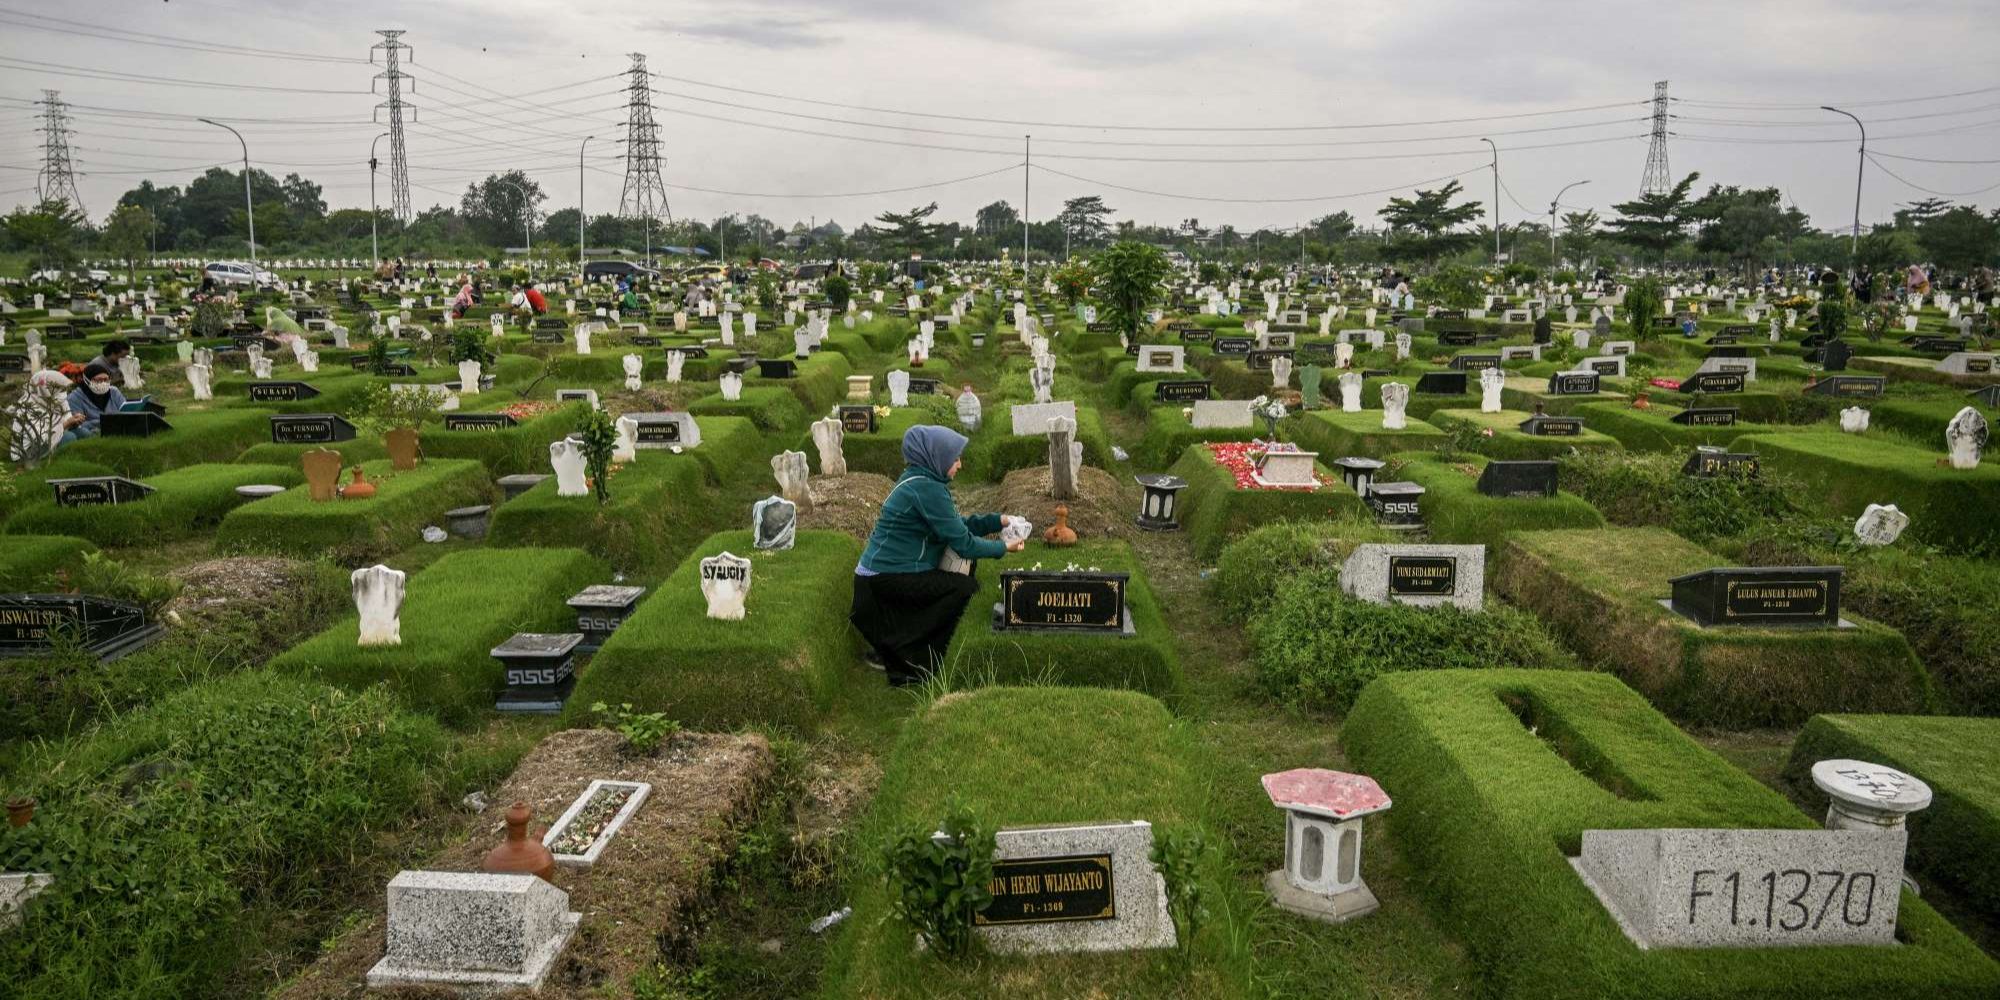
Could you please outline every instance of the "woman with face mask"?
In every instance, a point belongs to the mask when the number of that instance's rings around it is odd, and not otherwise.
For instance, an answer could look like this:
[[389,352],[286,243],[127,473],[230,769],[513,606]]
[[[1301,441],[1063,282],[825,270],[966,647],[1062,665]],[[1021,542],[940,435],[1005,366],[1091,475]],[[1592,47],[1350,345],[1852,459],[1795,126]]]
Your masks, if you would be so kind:
[[101,365],[94,363],[86,367],[80,383],[69,393],[68,400],[72,421],[76,421],[71,430],[77,438],[95,437],[99,432],[101,418],[105,412],[114,412],[122,409],[126,401],[121,392],[111,383],[111,372]]

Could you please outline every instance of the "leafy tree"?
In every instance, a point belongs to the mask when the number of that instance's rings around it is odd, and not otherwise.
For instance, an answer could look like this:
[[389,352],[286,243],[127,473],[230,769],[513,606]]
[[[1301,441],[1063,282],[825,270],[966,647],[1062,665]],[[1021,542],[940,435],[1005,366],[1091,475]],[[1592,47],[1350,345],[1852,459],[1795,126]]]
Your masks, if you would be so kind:
[[1427,301],[1452,309],[1469,309],[1480,304],[1485,296],[1481,272],[1469,267],[1445,266],[1430,275],[1419,277],[1413,282],[1412,291]]
[[1105,307],[1107,319],[1126,335],[1136,339],[1148,308],[1159,294],[1161,284],[1171,273],[1171,266],[1163,252],[1150,244],[1122,241],[1097,252],[1090,261],[1098,297]]
[[77,245],[81,233],[87,222],[82,213],[61,199],[47,199],[32,207],[18,207],[1,221],[14,244],[29,252],[28,268],[30,272],[44,269],[67,270],[77,261]]
[[998,236],[1005,236],[1015,233],[1021,223],[1019,213],[1005,200],[992,203],[978,210],[975,223],[977,229],[980,233]]
[[[180,217],[184,194],[178,186],[158,187],[150,180],[146,180],[120,197],[119,204],[136,206],[146,210],[155,221],[158,233],[165,238],[166,245],[171,249],[174,244],[173,236],[183,228]],[[158,245],[156,241],[149,240],[149,245]]]
[[1952,207],[1949,200],[1934,198],[1927,198],[1907,204],[1905,208],[1897,210],[1893,215],[1895,227],[1901,229],[1915,229],[1943,214]]
[[508,246],[525,234],[535,206],[545,199],[541,186],[520,170],[489,176],[479,183],[469,185],[461,199],[459,213],[479,241],[490,246]]
[[1051,276],[1052,281],[1068,306],[1073,309],[1088,292],[1093,278],[1093,270],[1086,261],[1072,261],[1057,269]]
[[324,217],[327,209],[321,185],[307,180],[297,173],[287,175],[280,184],[284,203],[301,219],[316,220]]
[[1063,211],[1056,217],[1067,237],[1078,243],[1086,245],[1106,239],[1109,234],[1109,226],[1105,219],[1114,212],[1104,204],[1101,197],[1093,195],[1065,200]]
[[[244,179],[241,172],[216,167],[210,169],[190,183],[180,205],[178,226],[196,231],[204,241],[246,233],[241,218],[244,205]],[[280,183],[268,173],[253,168],[250,173],[252,200],[261,211],[267,203],[286,201]]]
[[1638,199],[1612,206],[1619,216],[1608,223],[1609,230],[1622,242],[1661,258],[1684,238],[1684,230],[1690,219],[1690,190],[1699,177],[1699,173],[1691,173],[1666,193],[1641,195]]
[[900,213],[887,211],[879,215],[875,221],[882,224],[881,239],[884,245],[900,257],[922,252],[930,243],[937,227],[927,220],[938,211],[939,206],[935,201],[928,205]]
[[1699,224],[1695,244],[1696,250],[1724,255],[1739,268],[1747,280],[1754,277],[1754,265],[1758,259],[1776,256],[1776,242],[1805,219],[1801,212],[1781,206],[1782,197],[1777,188],[1743,189],[1732,186],[1713,185],[1708,193],[1687,207],[1685,216]]
[[[1887,227],[1879,227],[1859,239],[1856,253],[1857,267],[1865,271],[1878,272],[1901,268],[1918,259],[1921,254],[1917,238],[1910,230]],[[1844,233],[1832,242],[1838,245],[1838,252],[1822,259],[1831,260],[1845,255],[1849,241]]]
[[1916,238],[1926,254],[1942,268],[1960,272],[1966,272],[1991,262],[2000,250],[2000,224],[1973,208],[1960,206],[1941,213],[1925,222],[1918,228]]
[[1623,301],[1627,324],[1634,340],[1647,340],[1653,337],[1658,325],[1656,321],[1664,313],[1664,291],[1659,279],[1649,277],[1635,281],[1629,286]]
[[1308,227],[1308,232],[1311,237],[1326,244],[1335,244],[1343,242],[1350,238],[1355,232],[1357,225],[1351,214],[1345,211],[1339,211],[1313,220]]
[[1453,180],[1441,188],[1432,190],[1417,189],[1413,198],[1394,197],[1378,214],[1392,227],[1392,241],[1385,249],[1393,258],[1433,263],[1439,258],[1467,248],[1478,238],[1476,233],[1452,231],[1457,227],[1477,218],[1483,203],[1471,201],[1454,207],[1449,203],[1463,191],[1458,181]]
[[1564,213],[1561,217],[1562,227],[1559,237],[1563,247],[1573,260],[1582,261],[1590,256],[1598,238],[1598,227],[1601,221],[1600,216],[1593,209],[1580,212]]
[[580,211],[575,208],[562,208],[548,214],[536,234],[537,242],[565,243],[576,238],[579,230]]
[[146,251],[154,224],[151,214],[145,209],[135,205],[121,204],[109,214],[100,240],[104,249],[124,260],[128,269],[128,282],[136,283],[136,264],[138,256]]

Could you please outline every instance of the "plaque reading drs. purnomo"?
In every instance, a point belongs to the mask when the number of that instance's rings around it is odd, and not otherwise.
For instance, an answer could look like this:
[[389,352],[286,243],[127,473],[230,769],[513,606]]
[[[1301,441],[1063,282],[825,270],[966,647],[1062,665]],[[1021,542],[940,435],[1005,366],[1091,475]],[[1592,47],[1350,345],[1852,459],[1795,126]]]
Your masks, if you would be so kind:
[[996,860],[989,890],[994,898],[988,908],[974,917],[979,926],[1066,921],[1113,920],[1117,916],[1114,902],[1112,858],[1109,854],[1085,855]]
[[1388,591],[1391,596],[1449,596],[1455,592],[1457,560],[1451,557],[1417,556],[1391,556],[1389,560],[1389,574]]

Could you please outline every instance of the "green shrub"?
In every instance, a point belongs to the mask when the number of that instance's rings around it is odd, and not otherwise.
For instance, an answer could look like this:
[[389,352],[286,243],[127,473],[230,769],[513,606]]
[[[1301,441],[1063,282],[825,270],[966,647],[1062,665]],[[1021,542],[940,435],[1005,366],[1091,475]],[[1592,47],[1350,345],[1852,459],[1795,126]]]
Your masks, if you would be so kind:
[[1279,586],[1268,607],[1252,615],[1247,629],[1255,671],[1266,688],[1288,706],[1345,711],[1369,681],[1382,674],[1410,670],[1571,666],[1570,658],[1532,615],[1497,605],[1473,614],[1453,607],[1419,608],[1401,604],[1382,605],[1347,597],[1340,590],[1338,569],[1323,568],[1292,574]]
[[449,747],[435,723],[399,712],[386,692],[349,693],[257,672],[198,685],[80,740],[48,746],[19,770],[40,805],[34,822],[20,829],[0,829],[0,869],[51,872],[55,882],[31,902],[24,926],[0,938],[0,978],[15,996],[96,999],[221,996],[220,981],[254,938],[246,919],[254,906],[308,899],[326,884],[329,872],[419,801],[427,769],[438,764]]
[[1586,499],[1613,525],[1666,528],[1697,543],[1739,536],[1794,515],[1801,509],[1799,482],[1767,469],[1754,477],[1733,472],[1709,477],[1681,475],[1686,454],[1631,454],[1588,452],[1564,457],[1559,464],[1560,489]]
[[1356,520],[1366,516],[1363,501],[1336,478],[1323,462],[1316,463],[1316,472],[1334,481],[1313,491],[1237,488],[1234,473],[1219,463],[1206,444],[1190,445],[1170,471],[1190,484],[1178,497],[1177,508],[1182,526],[1192,543],[1197,559],[1215,559],[1233,538],[1256,527],[1280,521]]
[[1224,547],[1210,581],[1209,593],[1223,616],[1230,621],[1246,622],[1257,610],[1271,604],[1281,583],[1307,570],[1338,569],[1357,544],[1394,541],[1396,534],[1378,526],[1370,516],[1359,514],[1335,520],[1281,521],[1257,527]]
[[993,897],[989,887],[994,869],[995,836],[959,807],[947,812],[941,824],[922,823],[895,836],[883,849],[884,879],[890,890],[889,912],[928,945],[930,951],[948,959],[963,958],[971,948],[975,915],[989,907]]
[[1400,858],[1446,931],[1466,946],[1486,995],[1501,1000],[1803,1000],[1862,996],[1927,1000],[1971,1000],[2000,993],[2000,967],[1914,894],[1902,894],[1896,947],[1637,949],[1570,865],[1586,830],[1656,828],[1814,829],[1820,824],[1685,735],[1631,690],[1607,675],[1559,671],[1481,670],[1413,673],[1382,677],[1365,690],[1342,727],[1341,740],[1355,771],[1370,775],[1397,799],[1385,822]]

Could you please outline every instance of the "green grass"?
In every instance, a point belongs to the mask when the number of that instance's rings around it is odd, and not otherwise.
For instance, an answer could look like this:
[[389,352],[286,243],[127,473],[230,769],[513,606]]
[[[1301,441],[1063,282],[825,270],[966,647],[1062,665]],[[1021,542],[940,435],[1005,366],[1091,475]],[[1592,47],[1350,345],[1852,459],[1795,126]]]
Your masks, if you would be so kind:
[[[97,437],[78,441],[63,450],[64,458],[101,464],[121,474],[134,479],[171,469],[198,463],[220,463],[233,461],[245,449],[270,439],[269,412],[249,408],[209,403],[170,406],[165,418],[172,428],[147,437]],[[213,407],[197,411],[194,406]]]
[[1892,431],[1903,435],[1922,447],[1934,448],[1942,455],[1945,445],[1945,428],[1953,417],[1966,406],[1972,406],[1991,423],[2000,423],[2000,409],[1984,406],[1966,394],[1954,392],[1938,398],[1913,399],[1895,398],[1856,401],[1869,411],[1871,428]]
[[34,592],[44,590],[52,573],[79,564],[85,554],[97,552],[98,547],[87,539],[71,536],[10,534],[4,546],[0,546],[0,590],[15,592]]
[[1357,544],[1393,542],[1397,534],[1377,525],[1371,515],[1355,513],[1333,520],[1280,521],[1257,526],[1223,548],[1209,582],[1208,592],[1223,618],[1241,624],[1272,601],[1280,585],[1291,576],[1315,569],[1338,569]]
[[1899,632],[1843,611],[1854,629],[1702,627],[1656,602],[1670,595],[1670,577],[1730,563],[1699,546],[1657,527],[1519,532],[1508,536],[1496,562],[1489,561],[1489,585],[1513,602],[1541,616],[1586,662],[1618,674],[1672,715],[1689,721],[1737,727],[1794,724],[1826,711],[1908,711],[1929,709],[1936,697],[1929,676]]
[[708,490],[703,467],[692,455],[713,448],[705,433],[702,446],[679,456],[662,450],[639,451],[637,460],[616,470],[609,478],[610,500],[600,505],[594,494],[581,497],[558,497],[555,477],[546,479],[523,494],[495,507],[489,529],[489,544],[526,548],[533,546],[581,548],[607,561],[617,571],[651,576],[665,573],[723,518],[714,494]]
[[1853,759],[1895,767],[1928,783],[1935,795],[1930,807],[1910,817],[1908,864],[1927,877],[1946,882],[1987,915],[2000,917],[2000,719],[1877,715],[1821,715],[1811,720],[1795,741],[1784,775],[1798,792],[1817,804],[1825,800],[1810,778],[1811,765],[1825,759]]
[[458,726],[488,713],[503,685],[502,668],[489,651],[517,632],[573,632],[576,614],[563,602],[586,586],[610,580],[602,562],[578,549],[493,549],[453,552],[408,577],[400,619],[400,645],[359,647],[359,616],[350,615],[271,661],[271,670],[362,691],[381,683],[397,694],[403,702]]
[[1324,455],[1314,464],[1317,472],[1333,480],[1313,491],[1238,488],[1233,473],[1217,462],[1212,452],[1203,444],[1189,445],[1170,471],[1190,484],[1179,495],[1177,507],[1182,528],[1192,542],[1197,560],[1214,560],[1231,540],[1257,527],[1279,521],[1313,521],[1364,516],[1366,504],[1326,466],[1331,456]]
[[1254,427],[1234,428],[1193,428],[1190,415],[1184,414],[1180,405],[1151,403],[1148,396],[1143,436],[1132,452],[1132,460],[1138,468],[1149,470],[1163,468],[1177,461],[1192,446],[1206,442],[1248,441],[1260,435],[1262,430]]
[[[852,594],[853,570],[861,545],[845,533],[801,530],[793,550],[757,551],[747,530],[714,534],[694,547],[674,572],[657,585],[595,655],[570,700],[567,718],[581,724],[593,702],[630,703],[640,712],[665,712],[691,728],[713,729],[755,724],[809,732],[819,726],[839,687],[863,681],[846,618]],[[726,550],[752,560],[751,583],[744,620],[724,621],[708,618],[699,583],[699,561]]]
[[[1011,414],[1006,404],[988,403],[985,408],[981,432],[974,436],[965,453],[963,475],[972,480],[1000,481],[1009,473],[1020,469],[1046,466],[1048,462],[1048,439],[1046,434],[1012,435]],[[1086,465],[1108,470],[1115,468],[1109,435],[1097,409],[1079,405],[1076,410],[1076,440],[1083,445],[1083,458]]]
[[991,955],[952,965],[913,949],[911,931],[891,919],[877,860],[882,843],[904,831],[932,829],[956,801],[990,829],[1145,818],[1160,832],[1208,826],[1198,749],[1158,702],[1137,693],[1061,688],[994,688],[943,697],[906,724],[886,763],[879,791],[854,840],[861,870],[852,878],[854,916],[845,922],[830,956],[823,994],[830,997],[1044,996],[1103,997],[1243,995],[1247,971],[1220,959],[1217,929],[1197,938],[1194,971],[1184,971],[1169,950],[1009,957]]
[[[313,502],[305,486],[296,486],[279,495],[231,511],[221,521],[215,544],[220,551],[311,556],[326,555],[342,563],[357,564],[419,542],[422,527],[441,524],[445,510],[491,501],[493,488],[487,469],[476,461],[436,459],[420,463],[416,469],[396,473],[386,460],[362,464],[367,480],[378,485],[378,495],[368,499]],[[343,470],[342,483],[351,482],[351,470]]]
[[[972,597],[945,656],[948,686],[961,687],[1000,684],[1046,684],[1087,687],[1127,688],[1163,696],[1174,694],[1181,685],[1181,667],[1173,635],[1162,616],[1133,550],[1119,541],[1086,541],[1067,548],[1054,548],[1034,540],[1024,552],[981,568],[981,590]],[[1001,601],[999,572],[1008,569],[1027,569],[1039,564],[1045,570],[1059,570],[1071,564],[1112,572],[1130,572],[1125,599],[1137,633],[1131,638],[1042,632],[996,631],[992,625],[992,607]]]
[[1602,674],[1551,671],[1481,670],[1406,673],[1380,678],[1364,690],[1341,735],[1356,768],[1376,779],[1396,800],[1385,820],[1394,841],[1421,875],[1420,886],[1444,927],[1469,949],[1492,997],[1577,1000],[1754,998],[1812,1000],[1836,996],[1987,998],[2000,990],[2000,968],[1918,898],[1902,895],[1896,948],[1636,949],[1569,865],[1585,830],[1640,828],[1813,829],[1817,824],[1774,793],[1692,741],[1616,679]]
[[[474,459],[480,461],[494,477],[526,473],[547,473],[549,469],[548,444],[565,436],[578,427],[587,408],[583,403],[560,406],[511,428],[485,431],[470,430],[446,431],[441,421],[427,425],[420,430],[420,446],[424,457],[434,459]],[[490,399],[497,410],[513,400],[513,394],[485,393],[464,399],[469,405],[462,412],[481,412],[480,403]]]
[[[1688,453],[1700,445],[1722,446],[1746,433],[1779,433],[1787,429],[1779,425],[1750,423],[1742,420],[1731,426],[1691,426],[1674,423],[1671,418],[1683,408],[1657,401],[1647,410],[1636,410],[1622,402],[1599,402],[1582,404],[1573,411],[1593,433],[1600,432],[1614,438],[1626,448],[1636,451]],[[1725,400],[1716,400],[1713,405],[1725,407],[1732,405]]]
[[1442,409],[1430,414],[1429,422],[1448,434],[1465,427],[1475,434],[1491,430],[1491,437],[1480,436],[1472,439],[1478,452],[1490,458],[1505,459],[1545,459],[1567,454],[1574,450],[1623,450],[1618,440],[1591,427],[1587,419],[1581,433],[1573,436],[1538,436],[1520,431],[1520,424],[1531,416],[1529,412],[1506,410],[1496,413],[1484,413],[1474,409]]
[[57,505],[52,497],[23,506],[5,525],[8,533],[76,535],[109,546],[145,545],[181,539],[211,531],[229,511],[252,501],[235,493],[237,486],[263,484],[291,487],[304,481],[300,468],[270,465],[196,464],[146,477],[144,482],[156,492],[129,503],[67,507]]
[[18,790],[41,802],[35,821],[20,830],[0,829],[0,869],[52,872],[56,881],[31,903],[24,927],[11,931],[0,953],[0,975],[10,995],[65,1000],[226,995],[222,983],[235,964],[256,956],[258,933],[252,907],[285,908],[311,898],[359,850],[416,804],[449,745],[434,722],[400,712],[382,691],[353,694],[259,672],[199,684],[75,741],[44,746],[22,769]]
[[752,385],[747,379],[738,401],[726,401],[719,392],[698,399],[688,405],[688,412],[700,416],[724,416],[748,418],[763,432],[795,432],[803,428],[811,418],[805,407],[791,391],[768,380]]
[[2000,496],[2000,462],[1988,461],[1969,471],[1938,465],[1944,453],[1941,435],[1934,452],[1903,444],[1875,431],[1858,435],[1832,431],[1745,435],[1732,442],[1731,451],[1756,451],[1765,469],[1793,476],[1807,485],[1811,495],[1826,512],[1851,517],[1859,515],[1868,503],[1895,504],[1911,519],[1909,534],[1951,552],[1973,555],[2000,554],[2000,520],[1993,516],[1995,498]]
[[262,443],[247,448],[236,457],[235,461],[244,464],[285,466],[302,470],[302,457],[307,452],[324,448],[339,451],[346,466],[387,458],[387,447],[381,438],[358,436],[352,440],[322,445]]
[[1391,453],[1435,448],[1445,442],[1446,435],[1433,425],[1410,414],[1406,416],[1406,427],[1400,430],[1382,429],[1382,410],[1369,408],[1352,414],[1335,409],[1309,411],[1291,416],[1280,427],[1304,448],[1318,452],[1326,461],[1351,456],[1385,458]]
[[1420,504],[1424,522],[1432,542],[1455,544],[1482,544],[1492,551],[1497,550],[1508,532],[1602,527],[1605,519],[1592,505],[1572,494],[1560,492],[1554,497],[1512,498],[1486,496],[1478,491],[1478,475],[1488,461],[1478,456],[1462,455],[1452,462],[1422,453],[1399,456],[1376,476],[1378,482],[1413,481],[1426,488]]

